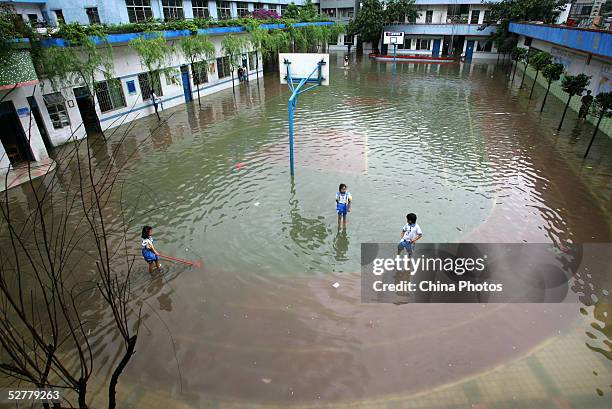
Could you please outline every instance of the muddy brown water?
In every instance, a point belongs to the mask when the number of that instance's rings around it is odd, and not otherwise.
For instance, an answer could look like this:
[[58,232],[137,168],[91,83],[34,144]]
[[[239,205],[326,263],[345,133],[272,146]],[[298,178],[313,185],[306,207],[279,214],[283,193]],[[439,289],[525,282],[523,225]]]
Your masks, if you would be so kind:
[[[93,140],[97,164],[128,161],[122,200],[134,207],[137,217],[130,233],[137,253],[139,228],[145,223],[154,226],[159,249],[169,255],[203,262],[204,268],[186,268],[164,261],[164,275],[149,276],[144,265],[135,270],[135,288],[145,300],[145,315],[136,353],[120,382],[134,397],[125,399],[125,407],[146,407],[138,399],[154,393],[197,407],[200,400],[279,404],[308,403],[347,403],[370,397],[416,393],[478,375],[516,359],[578,324],[581,304],[445,305],[362,305],[359,291],[360,243],[396,241],[407,211],[416,212],[427,242],[525,242],[602,243],[611,242],[612,144],[601,135],[588,161],[580,160],[593,128],[569,114],[563,132],[553,132],[563,106],[552,98],[542,116],[536,100],[530,103],[523,92],[510,85],[504,68],[491,63],[437,65],[417,64],[392,65],[357,59],[348,71],[340,68],[341,55],[332,54],[331,85],[300,96],[295,122],[296,176],[289,178],[287,136],[287,90],[273,73],[237,88],[235,99],[230,89],[175,108],[162,111],[162,124],[153,115],[137,121],[124,142]],[[111,328],[102,324],[90,326],[101,379],[109,374],[110,364],[118,360]],[[610,272],[583,279],[574,289],[587,307],[595,302],[609,312]],[[337,229],[333,198],[339,183],[347,183],[355,201],[346,229]],[[609,356],[609,331],[603,327],[592,337],[584,335],[583,355]],[[602,379],[578,373],[572,375],[591,383],[594,394]],[[11,192],[14,207],[28,199],[24,189]],[[101,303],[95,303],[83,314],[101,319]],[[104,399],[104,390],[94,387],[96,399]],[[610,321],[600,309],[597,321]]]

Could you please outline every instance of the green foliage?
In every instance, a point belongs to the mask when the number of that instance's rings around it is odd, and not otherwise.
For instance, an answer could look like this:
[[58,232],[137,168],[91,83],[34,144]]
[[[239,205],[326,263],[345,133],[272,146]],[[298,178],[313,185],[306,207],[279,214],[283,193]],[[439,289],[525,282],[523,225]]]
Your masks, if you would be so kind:
[[414,0],[389,0],[386,2],[385,17],[385,23],[398,22],[403,23],[407,21],[411,21],[418,18],[419,14],[414,6]]
[[528,53],[528,49],[521,47],[514,47],[512,51],[512,59],[517,62],[521,62],[526,60]]
[[169,45],[164,37],[159,32],[150,32],[140,36],[135,39],[130,41],[129,45],[139,56],[141,64],[148,72],[158,72],[162,73],[168,77],[172,76],[176,73],[176,69],[171,67],[171,58],[174,52],[174,47]]
[[529,60],[529,64],[537,71],[541,70],[548,65],[552,63],[552,55],[546,52],[538,51],[532,55]]
[[53,87],[58,90],[62,86],[70,86],[77,84],[87,87],[91,96],[95,93],[96,83],[101,73],[107,80],[113,77],[113,63],[112,48],[99,31],[93,34],[100,37],[101,44],[97,44],[91,36],[84,34],[79,28],[78,24],[63,25],[65,39],[71,47],[52,47],[41,50],[41,59],[40,64],[44,74],[48,77]]
[[543,68],[542,71],[543,76],[546,78],[549,84],[560,79],[562,74],[564,70],[564,66],[559,63],[550,63]]
[[381,32],[385,19],[385,15],[382,3],[378,0],[364,0],[360,9],[354,19],[349,22],[347,29],[348,33],[352,35],[360,35],[363,42],[370,42],[373,44],[377,45],[379,41]]
[[567,1],[563,0],[502,0],[501,2],[495,3],[488,3],[491,14],[491,21],[501,21],[502,25],[505,29],[510,21],[542,21],[546,23],[552,23],[559,14],[565,7]]
[[593,109],[597,116],[602,115],[609,118],[612,117],[612,92],[607,92],[603,93],[599,93],[595,98],[593,104]]
[[192,63],[199,60],[208,60],[214,58],[215,54],[215,46],[206,35],[194,35],[192,36],[184,37],[180,43],[180,49],[184,56]]
[[250,45],[250,41],[245,36],[235,35],[230,34],[223,37],[221,45],[223,53],[227,56],[229,56],[230,62],[232,69],[241,65],[241,58],[243,53],[248,51]]
[[289,3],[291,4],[288,4],[286,9],[284,13],[283,12],[283,17],[285,17],[291,19],[299,19],[300,11],[299,7],[293,2]]
[[562,89],[572,97],[572,96],[581,94],[586,88],[589,85],[591,77],[584,74],[572,75],[567,75],[567,74],[563,77],[562,84]]
[[378,45],[384,24],[393,22],[402,21],[407,18],[413,19],[419,16],[414,4],[414,0],[390,0],[387,4],[387,8],[384,10],[383,3],[379,0],[364,0],[360,9],[354,19],[349,22],[346,33],[354,35],[359,34],[363,42],[371,42],[377,51]]
[[33,37],[33,31],[30,26],[26,25],[20,15],[16,14],[12,8],[8,5],[0,2],[0,63],[2,63],[14,47],[15,43],[14,39]]
[[317,7],[310,1],[312,0],[307,0],[301,8],[299,8],[298,19],[302,20],[303,21],[312,21],[317,18],[319,14],[318,13]]

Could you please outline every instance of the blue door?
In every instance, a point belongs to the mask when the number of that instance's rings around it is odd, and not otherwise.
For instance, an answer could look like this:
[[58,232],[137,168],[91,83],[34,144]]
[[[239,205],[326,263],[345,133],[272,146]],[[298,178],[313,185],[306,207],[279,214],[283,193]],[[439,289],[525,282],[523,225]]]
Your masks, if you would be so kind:
[[182,80],[185,100],[188,102],[192,100],[192,94],[189,73],[189,69],[187,65],[182,65],[181,68]]
[[474,40],[470,40],[468,41],[467,42],[465,56],[465,61],[471,61],[472,59],[474,48],[475,42]]
[[435,57],[439,57],[440,51],[441,40],[437,39],[435,41],[434,39],[433,45],[432,56]]

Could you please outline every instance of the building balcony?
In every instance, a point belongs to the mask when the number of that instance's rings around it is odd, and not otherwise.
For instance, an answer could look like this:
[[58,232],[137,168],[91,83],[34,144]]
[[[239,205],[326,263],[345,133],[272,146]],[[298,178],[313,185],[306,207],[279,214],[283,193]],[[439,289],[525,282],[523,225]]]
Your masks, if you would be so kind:
[[509,29],[513,33],[559,45],[568,48],[584,52],[590,54],[599,55],[608,58],[612,58],[612,33],[607,31],[563,26],[527,23],[511,23]]
[[490,35],[496,31],[496,26],[488,26],[483,29],[481,24],[470,24],[460,23],[456,24],[452,23],[432,23],[405,23],[403,24],[396,24],[385,26],[385,31],[402,31],[407,35],[436,35],[440,36],[444,35],[453,36],[474,36],[485,37]]

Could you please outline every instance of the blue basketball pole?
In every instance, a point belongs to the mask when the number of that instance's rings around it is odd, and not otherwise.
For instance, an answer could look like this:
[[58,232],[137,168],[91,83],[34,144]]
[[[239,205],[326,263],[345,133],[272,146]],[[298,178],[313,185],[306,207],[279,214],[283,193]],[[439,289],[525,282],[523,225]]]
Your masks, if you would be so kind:
[[[321,85],[324,79],[322,75],[322,66],[327,63],[323,60],[317,63],[317,67],[305,78],[296,78],[292,77],[290,68],[291,62],[285,59],[284,63],[286,67],[286,77],[287,83],[292,92],[292,94],[288,101],[289,136],[290,154],[290,171],[292,178],[294,175],[294,158],[293,135],[293,119],[295,108],[296,110],[299,95]],[[303,89],[302,89],[306,83],[314,83],[316,84]],[[316,71],[317,75],[316,78],[312,78]],[[297,85],[294,85],[294,81],[299,81]]]

